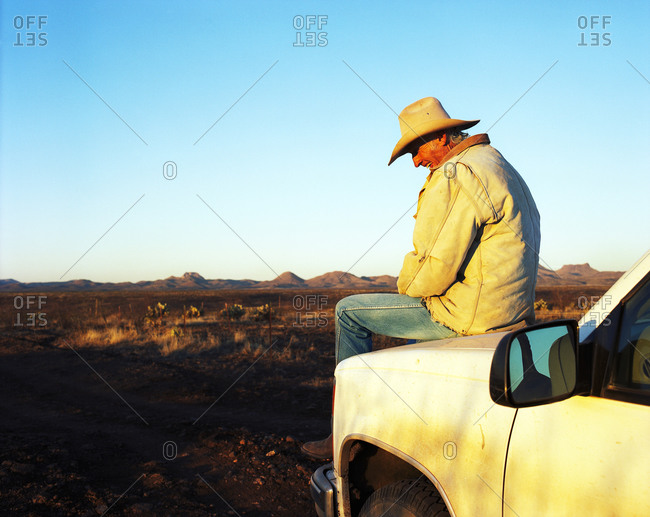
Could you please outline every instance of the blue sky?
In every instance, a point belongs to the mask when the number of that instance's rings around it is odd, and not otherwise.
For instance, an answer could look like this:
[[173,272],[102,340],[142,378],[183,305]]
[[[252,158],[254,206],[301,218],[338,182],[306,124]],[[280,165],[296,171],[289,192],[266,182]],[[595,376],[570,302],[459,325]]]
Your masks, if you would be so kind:
[[[389,155],[400,135],[396,112],[423,96],[437,96],[453,118],[482,119],[472,132],[484,132],[527,181],[542,216],[541,264],[553,268],[584,261],[601,270],[626,270],[648,247],[650,64],[648,60],[650,7],[647,2],[568,2],[560,6],[510,2],[355,2],[351,4],[326,2],[58,2],[2,1],[0,101],[0,277],[32,282],[84,278],[100,281],[132,281],[161,278],[194,270],[209,278],[271,279],[288,269],[307,279],[337,269],[360,275],[397,274],[411,245],[413,207],[428,171],[414,168],[408,156],[387,167]],[[175,179],[164,178],[163,163],[176,163]],[[44,16],[45,25],[27,27],[28,15]],[[320,16],[322,26],[304,27],[308,15]],[[314,37],[324,46],[295,46]]]

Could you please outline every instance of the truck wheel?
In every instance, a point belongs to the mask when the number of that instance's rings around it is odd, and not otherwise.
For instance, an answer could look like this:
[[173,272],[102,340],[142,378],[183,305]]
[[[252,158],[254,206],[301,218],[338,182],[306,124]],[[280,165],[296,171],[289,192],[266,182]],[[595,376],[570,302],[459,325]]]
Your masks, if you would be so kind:
[[449,517],[449,513],[441,497],[436,490],[430,483],[418,480],[403,480],[384,487],[374,492],[365,503],[358,517]]

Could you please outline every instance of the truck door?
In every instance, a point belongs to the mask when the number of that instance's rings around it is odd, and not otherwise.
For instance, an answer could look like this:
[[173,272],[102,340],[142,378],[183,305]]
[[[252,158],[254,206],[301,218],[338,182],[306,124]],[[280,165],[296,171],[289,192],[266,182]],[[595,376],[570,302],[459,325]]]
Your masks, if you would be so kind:
[[609,361],[603,377],[598,384],[603,388],[590,396],[576,396],[560,402],[534,407],[518,409],[507,454],[503,504],[504,516],[566,516],[587,515],[591,517],[606,516],[650,516],[650,448],[647,443],[650,436],[650,283],[647,278],[622,303],[617,332],[610,333],[617,342],[611,343]]

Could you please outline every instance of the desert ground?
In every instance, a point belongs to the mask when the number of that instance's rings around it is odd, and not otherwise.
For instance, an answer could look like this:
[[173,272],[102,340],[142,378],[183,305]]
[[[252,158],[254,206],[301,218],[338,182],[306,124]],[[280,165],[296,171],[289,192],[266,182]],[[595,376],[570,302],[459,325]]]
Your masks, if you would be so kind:
[[[0,293],[0,515],[215,515],[251,517],[315,515],[308,486],[311,473],[321,464],[300,454],[300,443],[325,436],[329,431],[333,353],[333,311],[338,299],[358,291],[247,290],[213,291]],[[562,317],[578,318],[608,286],[538,288],[537,316],[540,321]],[[404,340],[377,337],[376,348],[404,344]]]

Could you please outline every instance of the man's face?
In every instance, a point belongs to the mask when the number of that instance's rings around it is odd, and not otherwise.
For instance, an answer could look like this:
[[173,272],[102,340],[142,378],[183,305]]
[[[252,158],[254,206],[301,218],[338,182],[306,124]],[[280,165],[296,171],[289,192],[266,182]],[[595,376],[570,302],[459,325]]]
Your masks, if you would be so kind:
[[413,162],[415,167],[424,166],[424,167],[433,168],[437,167],[449,151],[451,148],[447,139],[447,135],[443,133],[443,134],[435,138],[420,146],[417,150],[417,152],[411,151]]

